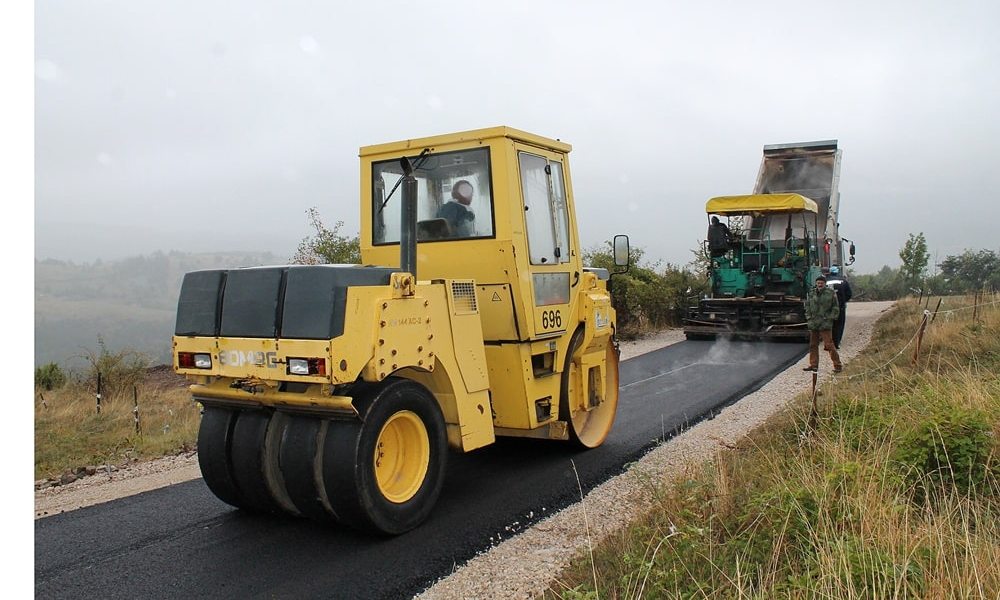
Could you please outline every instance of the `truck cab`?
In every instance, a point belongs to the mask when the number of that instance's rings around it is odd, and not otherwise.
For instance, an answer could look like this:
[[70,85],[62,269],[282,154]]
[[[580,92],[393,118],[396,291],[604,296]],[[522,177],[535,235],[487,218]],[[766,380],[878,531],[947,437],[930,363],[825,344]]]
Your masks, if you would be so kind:
[[[417,185],[417,270],[421,279],[464,278],[476,280],[479,305],[490,311],[490,318],[484,318],[484,338],[491,342],[529,341],[556,337],[570,328],[571,290],[577,288],[583,275],[568,163],[569,144],[504,127],[362,148],[362,217],[361,250],[364,264],[399,265],[400,226],[399,193],[391,194],[402,173],[398,158],[409,150]],[[467,205],[457,198],[456,186],[471,193]],[[460,215],[460,224],[456,228],[454,214]]]

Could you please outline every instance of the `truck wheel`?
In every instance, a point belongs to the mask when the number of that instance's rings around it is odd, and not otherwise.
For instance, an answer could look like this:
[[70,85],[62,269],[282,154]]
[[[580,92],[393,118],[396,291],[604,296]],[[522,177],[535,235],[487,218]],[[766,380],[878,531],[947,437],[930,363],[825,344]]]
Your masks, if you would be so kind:
[[355,405],[361,417],[361,421],[331,421],[325,440],[323,471],[326,491],[331,507],[343,524],[359,529],[393,535],[400,534],[417,526],[428,517],[437,499],[443,482],[447,448],[444,418],[433,395],[421,385],[407,379],[391,378],[379,385],[368,389],[355,398]]
[[240,508],[249,508],[240,493],[233,475],[230,460],[230,450],[233,432],[238,416],[238,411],[222,408],[206,406],[203,411],[199,430],[197,446],[199,465],[205,482],[214,495],[227,504]]
[[[562,376],[560,398],[560,419],[569,423],[570,438],[576,443],[585,448],[594,448],[601,445],[611,430],[615,420],[618,401],[619,351],[615,348],[613,338],[608,338],[605,357],[606,365],[603,381],[599,381],[596,372],[594,375],[582,373],[578,354],[583,337],[583,330],[579,329],[573,336],[570,343]],[[590,399],[583,397],[583,377],[588,377],[591,384],[599,384],[602,399],[596,406],[590,406]]]

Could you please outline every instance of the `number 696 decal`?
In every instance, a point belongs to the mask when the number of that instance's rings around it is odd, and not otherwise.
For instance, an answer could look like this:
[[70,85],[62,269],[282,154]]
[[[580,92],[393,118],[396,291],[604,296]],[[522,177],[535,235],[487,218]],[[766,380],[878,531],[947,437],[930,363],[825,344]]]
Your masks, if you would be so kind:
[[543,329],[559,329],[563,327],[561,311],[557,310],[542,311],[542,325]]

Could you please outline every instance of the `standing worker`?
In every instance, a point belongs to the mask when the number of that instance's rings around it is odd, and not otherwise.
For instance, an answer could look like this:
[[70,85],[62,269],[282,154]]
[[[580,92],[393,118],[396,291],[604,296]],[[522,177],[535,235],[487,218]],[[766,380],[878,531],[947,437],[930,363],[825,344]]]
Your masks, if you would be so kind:
[[832,332],[835,347],[839,349],[843,335],[846,317],[846,303],[852,299],[852,291],[848,282],[844,277],[840,275],[839,267],[835,266],[830,266],[830,276],[826,282],[829,287],[833,288],[837,296],[839,308],[839,314],[834,324]]
[[827,282],[825,277],[821,275],[815,280],[815,287],[809,292],[805,304],[805,313],[810,334],[809,351],[809,366],[805,367],[804,371],[818,371],[819,355],[818,347],[820,339],[824,342],[824,350],[829,351],[833,364],[833,372],[838,373],[842,371],[842,364],[833,340],[832,331],[833,326],[840,312],[837,296],[832,288],[827,287]]

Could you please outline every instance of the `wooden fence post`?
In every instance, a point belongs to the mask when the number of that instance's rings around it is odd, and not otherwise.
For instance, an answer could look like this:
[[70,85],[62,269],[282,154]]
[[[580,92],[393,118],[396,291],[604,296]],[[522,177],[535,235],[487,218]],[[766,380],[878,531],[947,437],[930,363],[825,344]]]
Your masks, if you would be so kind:
[[915,348],[911,362],[912,365],[916,365],[921,347],[922,339],[928,321],[929,311],[925,310],[923,316],[917,338],[917,342]]
[[810,430],[815,431],[818,425],[818,407],[817,403],[818,389],[817,385],[818,375],[817,371],[813,371],[812,376],[812,407],[809,422],[809,426]]
[[133,384],[133,394],[134,406],[133,410],[135,430],[137,434],[141,435],[141,426],[140,422],[138,402],[137,397],[137,387]]
[[937,315],[943,301],[943,298],[939,298],[939,300],[933,313],[931,318],[931,322],[932,324]]

